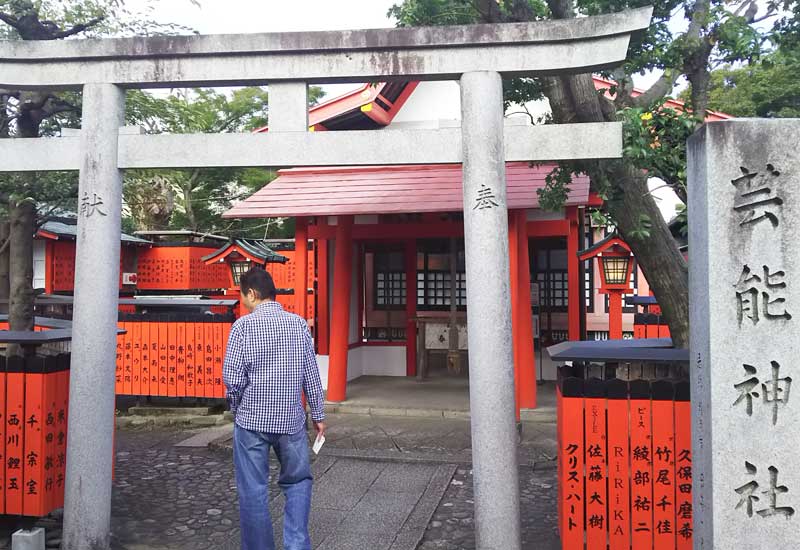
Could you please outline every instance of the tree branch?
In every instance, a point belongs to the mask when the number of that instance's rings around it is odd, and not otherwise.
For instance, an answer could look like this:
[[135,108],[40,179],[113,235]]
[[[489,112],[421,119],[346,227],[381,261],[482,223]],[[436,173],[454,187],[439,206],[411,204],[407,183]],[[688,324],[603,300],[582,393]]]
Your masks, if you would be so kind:
[[105,17],[101,17],[90,20],[89,22],[76,25],[70,29],[63,31],[58,32],[53,34],[53,39],[60,39],[75,35],[85,31],[99,24],[104,21]]
[[1,21],[16,29],[18,24],[18,19],[4,12],[0,12],[0,21]]
[[710,0],[697,0],[694,4],[690,12],[691,14],[689,27],[686,32],[686,37],[691,40],[699,40],[706,25],[710,9]]
[[612,77],[616,84],[616,94],[613,100],[614,104],[618,106],[624,106],[629,104],[632,96],[633,88],[633,83],[631,78],[622,67],[617,67],[612,72]]
[[660,100],[667,96],[673,89],[681,73],[673,69],[666,69],[661,78],[655,83],[644,93],[637,97],[630,100],[632,106],[637,107],[647,107],[655,102]]
[[532,125],[536,125],[536,121],[532,114],[526,108],[522,111],[517,111],[508,113],[504,116],[508,117],[512,115],[515,115],[520,114],[525,115],[529,118]]
[[42,106],[43,117],[48,118],[57,114],[68,112],[78,113],[80,110],[77,106],[66,101],[56,96],[50,95]]

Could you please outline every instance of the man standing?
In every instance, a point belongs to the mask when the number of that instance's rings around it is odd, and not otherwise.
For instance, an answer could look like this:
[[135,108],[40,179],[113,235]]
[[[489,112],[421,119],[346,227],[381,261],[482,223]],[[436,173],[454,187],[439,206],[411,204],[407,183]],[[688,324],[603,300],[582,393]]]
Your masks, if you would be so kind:
[[231,328],[223,370],[229,405],[235,419],[234,436],[234,463],[239,498],[242,550],[271,550],[275,548],[269,505],[269,451],[273,447],[280,464],[279,484],[286,498],[283,539],[285,550],[311,550],[308,527],[312,490],[312,482],[302,394],[306,394],[315,428],[322,435],[325,430],[324,397],[312,339],[307,323],[303,318],[287,312],[275,301],[276,289],[271,276],[262,268],[253,268],[240,277],[241,302],[251,313],[237,320]]

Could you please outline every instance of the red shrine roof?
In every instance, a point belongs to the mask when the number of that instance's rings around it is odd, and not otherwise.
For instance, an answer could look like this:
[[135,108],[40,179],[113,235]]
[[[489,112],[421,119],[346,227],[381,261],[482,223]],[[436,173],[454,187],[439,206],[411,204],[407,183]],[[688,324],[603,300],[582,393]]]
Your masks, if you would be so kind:
[[[225,213],[223,217],[236,218],[292,217],[300,216],[448,212],[461,211],[463,207],[462,196],[462,168],[460,164],[443,165],[307,168],[280,170],[278,178]],[[539,207],[537,190],[545,186],[545,178],[555,166],[551,163],[532,166],[525,162],[507,163],[507,185],[508,209],[526,209]],[[589,179],[585,176],[574,176],[566,206],[584,205],[589,203]]]
[[[413,81],[399,81],[384,83],[367,83],[342,95],[331,98],[311,107],[308,112],[309,127],[312,131],[341,130],[372,130],[388,126],[420,82]],[[264,133],[268,131],[268,125],[254,130],[254,133]]]

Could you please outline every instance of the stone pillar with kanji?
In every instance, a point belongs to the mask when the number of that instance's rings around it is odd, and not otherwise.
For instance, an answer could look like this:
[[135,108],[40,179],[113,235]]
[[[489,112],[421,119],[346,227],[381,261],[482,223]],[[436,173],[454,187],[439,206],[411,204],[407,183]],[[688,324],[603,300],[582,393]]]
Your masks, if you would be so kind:
[[795,548],[800,522],[800,463],[797,458],[797,443],[800,439],[800,400],[792,390],[793,380],[800,380],[800,196],[800,157],[795,146],[800,136],[800,120],[731,120],[704,125],[689,141],[689,240],[693,461],[695,549],[763,548]]

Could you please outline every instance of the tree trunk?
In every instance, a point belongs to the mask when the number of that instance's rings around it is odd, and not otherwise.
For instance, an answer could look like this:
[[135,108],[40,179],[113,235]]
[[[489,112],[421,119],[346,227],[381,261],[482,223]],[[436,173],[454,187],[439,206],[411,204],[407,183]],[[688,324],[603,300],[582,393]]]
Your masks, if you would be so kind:
[[185,212],[187,219],[188,229],[196,232],[198,229],[196,218],[192,202],[192,188],[190,183],[184,185],[182,191],[183,195]]
[[7,301],[10,297],[9,248],[10,225],[7,216],[0,221],[0,313],[8,313],[8,305]]
[[[28,201],[17,203],[12,203],[10,207],[10,245],[9,250],[10,272],[10,298],[9,317],[10,331],[33,331],[34,323],[33,309],[34,303],[33,278],[33,237],[35,230],[36,209],[34,204]],[[19,354],[19,350],[9,345],[9,353]]]
[[[608,177],[614,183],[615,191],[606,203],[606,208],[616,221],[618,231],[631,248],[634,255],[657,299],[658,303],[669,326],[674,345],[679,348],[689,348],[689,318],[688,267],[669,229],[648,189],[647,177],[634,167],[623,161],[613,161],[609,171],[598,177]],[[637,231],[643,225],[640,216],[646,216],[650,223],[649,236],[641,237]]]
[[708,89],[710,82],[711,76],[706,66],[703,66],[692,73],[687,75],[687,79],[691,82],[691,100],[693,112],[701,119],[706,112],[708,104]]
[[200,175],[200,170],[194,169],[182,187],[184,206],[188,224],[191,231],[198,231],[198,226],[192,200],[192,195]]
[[[594,190],[607,181],[610,192],[606,207],[617,224],[617,229],[624,240],[630,245],[637,260],[662,309],[676,347],[687,348],[689,342],[688,311],[688,269],[685,261],[647,186],[647,177],[624,160],[600,162],[589,170]],[[604,105],[607,100],[598,96],[590,75],[565,76],[545,80],[545,93],[550,101],[556,122],[563,123],[572,121],[591,122],[601,122],[615,119],[613,112]],[[642,224],[642,215],[651,223],[649,238],[635,238]]]

